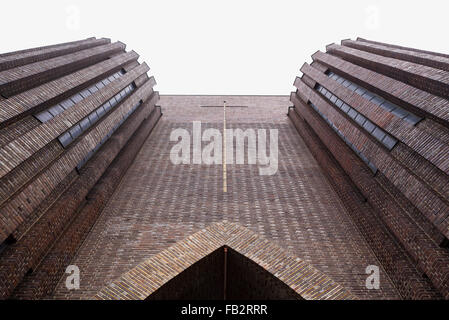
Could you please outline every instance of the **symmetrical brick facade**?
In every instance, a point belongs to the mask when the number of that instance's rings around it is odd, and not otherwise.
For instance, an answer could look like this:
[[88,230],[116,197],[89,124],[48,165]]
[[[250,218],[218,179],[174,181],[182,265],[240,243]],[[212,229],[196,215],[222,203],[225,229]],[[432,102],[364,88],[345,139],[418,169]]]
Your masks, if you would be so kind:
[[344,40],[340,45],[332,44],[327,46],[327,52],[315,52],[311,66],[306,63],[301,69],[303,76],[295,80],[297,91],[291,94],[291,101],[295,106],[288,112],[297,129],[328,177],[331,183],[403,298],[431,298],[434,291],[449,299],[449,252],[447,244],[449,233],[449,104],[448,98],[449,88],[449,57],[440,54],[360,39],[356,41]]
[[[139,63],[136,52],[126,52],[124,43],[112,43],[107,39],[90,39],[9,53],[0,55],[0,298],[25,299],[347,299],[449,299],[449,56],[360,39],[327,46],[327,52],[315,52],[312,63],[301,67],[302,76],[294,81],[297,91],[288,96],[161,96],[154,90],[155,80],[147,75],[149,66]],[[227,192],[223,192],[224,172],[222,164],[174,164],[170,158],[173,130],[184,129],[192,135],[193,121],[201,121],[202,129],[261,129],[278,131],[278,167],[275,175],[259,175],[258,164],[229,164],[226,170]],[[80,289],[66,288],[66,266],[75,265],[80,269]],[[367,266],[379,266],[380,287],[376,290],[366,286]],[[221,105],[227,100],[226,123]]]
[[[111,44],[109,39],[90,39],[0,55],[0,180],[0,298],[11,297],[33,299],[42,298],[51,293],[123,175],[161,115],[160,108],[155,106],[159,98],[158,93],[152,90],[155,80],[147,76],[148,66],[137,62],[138,56],[135,52],[125,52],[125,45],[121,43]],[[62,139],[64,135],[70,137],[70,143],[65,146]]]

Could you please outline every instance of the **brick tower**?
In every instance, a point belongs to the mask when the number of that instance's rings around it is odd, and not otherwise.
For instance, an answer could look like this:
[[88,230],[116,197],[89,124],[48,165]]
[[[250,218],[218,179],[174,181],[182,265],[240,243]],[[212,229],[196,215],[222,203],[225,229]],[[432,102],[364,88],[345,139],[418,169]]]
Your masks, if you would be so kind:
[[14,52],[0,55],[0,203],[1,218],[0,223],[0,298],[10,297],[19,284],[29,278],[34,284],[22,293],[25,298],[40,298],[51,292],[96,219],[109,195],[119,183],[121,177],[160,116],[160,108],[154,107],[159,98],[158,93],[152,90],[156,80],[147,76],[148,66],[137,62],[138,56],[134,51],[126,52],[124,43],[113,43],[108,39],[89,38],[85,40]]
[[332,44],[327,46],[326,53],[318,51],[312,56],[313,62],[302,66],[302,77],[295,80],[297,91],[291,94],[291,101],[295,107],[289,110],[289,116],[326,175],[402,297],[410,299],[424,297],[430,288],[427,282],[444,297],[449,298],[449,254],[448,247],[449,225],[449,100],[449,56],[441,54],[360,39],[356,41],[343,40],[340,45]]

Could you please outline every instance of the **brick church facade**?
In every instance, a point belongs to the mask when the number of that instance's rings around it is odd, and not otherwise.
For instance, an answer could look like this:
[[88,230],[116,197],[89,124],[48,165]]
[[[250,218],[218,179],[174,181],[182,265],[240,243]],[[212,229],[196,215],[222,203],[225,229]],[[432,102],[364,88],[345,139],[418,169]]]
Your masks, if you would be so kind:
[[[92,38],[84,40],[0,54],[0,299],[442,299],[449,299],[449,55],[359,39],[332,44],[312,55],[313,63],[303,65],[293,85],[298,89],[289,96],[215,96],[159,95],[147,64],[138,62],[138,53],[127,51],[124,43]],[[198,164],[174,164],[170,159],[172,131],[181,128],[192,134],[193,121],[201,121],[203,129],[276,129],[278,133],[278,171],[273,175],[258,175],[257,165],[245,164],[218,165]],[[66,286],[67,266],[79,268],[80,286],[74,289]],[[375,266],[379,272],[379,288],[367,287],[367,268]],[[229,106],[223,116],[223,100]]]

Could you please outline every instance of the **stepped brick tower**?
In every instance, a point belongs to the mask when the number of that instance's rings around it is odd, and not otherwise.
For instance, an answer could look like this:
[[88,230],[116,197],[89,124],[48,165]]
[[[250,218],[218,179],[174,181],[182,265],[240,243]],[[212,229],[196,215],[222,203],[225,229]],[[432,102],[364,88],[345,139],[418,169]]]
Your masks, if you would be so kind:
[[160,116],[160,108],[155,106],[159,98],[158,93],[152,90],[156,80],[147,76],[149,66],[137,62],[138,56],[134,51],[126,52],[124,43],[112,43],[107,39],[91,39],[26,50],[0,55],[0,244],[0,298],[10,297],[21,283],[34,283],[23,292],[26,298],[40,298],[52,291],[81,243],[95,222],[105,203]]

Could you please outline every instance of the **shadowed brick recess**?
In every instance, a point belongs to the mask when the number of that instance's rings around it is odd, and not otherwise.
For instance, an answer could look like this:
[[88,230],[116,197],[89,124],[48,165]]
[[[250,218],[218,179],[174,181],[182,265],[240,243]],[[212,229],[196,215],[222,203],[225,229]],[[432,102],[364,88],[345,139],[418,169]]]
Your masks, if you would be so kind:
[[[113,43],[108,39],[90,39],[0,54],[0,299],[221,299],[449,299],[449,59],[447,55],[360,39],[342,41],[312,55],[313,63],[305,63],[294,83],[297,91],[285,96],[160,95],[153,89],[156,80],[148,74],[150,67],[121,42]],[[227,193],[223,192],[223,164],[174,164],[169,157],[175,142],[169,140],[173,130],[184,129],[192,135],[194,121],[200,121],[202,130],[213,128],[222,132],[224,122],[223,101],[227,101],[226,129],[278,130],[278,169],[274,175],[259,175],[259,164],[228,164],[226,170]],[[80,269],[80,289],[67,289],[65,270],[71,264]],[[368,265],[379,267],[380,288],[371,290],[366,285]]]

